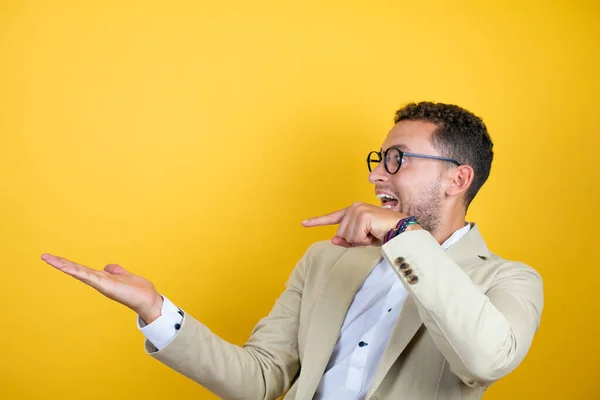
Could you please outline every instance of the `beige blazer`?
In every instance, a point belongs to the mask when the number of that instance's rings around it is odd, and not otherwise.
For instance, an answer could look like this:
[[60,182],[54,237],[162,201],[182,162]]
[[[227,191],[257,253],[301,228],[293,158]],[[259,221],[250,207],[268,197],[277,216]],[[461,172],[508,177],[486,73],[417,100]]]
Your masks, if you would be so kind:
[[543,302],[542,279],[532,268],[522,263],[504,260],[488,250],[476,225],[472,224],[468,234],[446,251],[424,230],[405,232],[381,247],[343,248],[327,242],[318,242],[311,246],[293,270],[284,291],[276,301],[271,312],[256,325],[247,343],[240,347],[220,339],[203,324],[186,314],[176,337],[160,352],[146,340],[146,351],[156,359],[200,384],[223,399],[275,399],[284,394],[286,400],[305,400],[312,399],[337,341],[344,318],[356,292],[381,257],[385,257],[409,292],[366,397],[373,400],[382,399],[480,399],[488,385],[515,369],[525,356],[539,325]]

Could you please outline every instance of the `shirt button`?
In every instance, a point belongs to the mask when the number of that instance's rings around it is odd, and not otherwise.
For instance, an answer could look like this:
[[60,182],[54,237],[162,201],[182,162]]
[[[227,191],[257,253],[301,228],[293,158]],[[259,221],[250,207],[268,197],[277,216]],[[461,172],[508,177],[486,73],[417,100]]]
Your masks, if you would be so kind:
[[388,313],[391,312],[392,308],[390,308],[389,310],[388,308]]
[[179,323],[176,323],[174,326],[175,329],[178,330],[182,327],[181,326]]
[[360,341],[358,344],[359,347],[363,347],[368,345],[369,344],[363,341]]

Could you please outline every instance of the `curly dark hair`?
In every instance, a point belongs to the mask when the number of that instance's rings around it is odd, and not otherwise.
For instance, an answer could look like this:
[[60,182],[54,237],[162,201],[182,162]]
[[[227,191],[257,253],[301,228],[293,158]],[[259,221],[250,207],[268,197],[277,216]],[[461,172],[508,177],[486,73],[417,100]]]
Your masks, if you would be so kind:
[[465,165],[471,166],[474,171],[474,179],[465,196],[465,207],[467,208],[489,176],[493,157],[493,144],[486,127],[481,118],[466,110],[456,105],[430,102],[409,103],[397,111],[394,120],[395,124],[403,120],[414,120],[430,122],[436,124],[437,128],[433,135],[433,144],[442,156],[454,159]]

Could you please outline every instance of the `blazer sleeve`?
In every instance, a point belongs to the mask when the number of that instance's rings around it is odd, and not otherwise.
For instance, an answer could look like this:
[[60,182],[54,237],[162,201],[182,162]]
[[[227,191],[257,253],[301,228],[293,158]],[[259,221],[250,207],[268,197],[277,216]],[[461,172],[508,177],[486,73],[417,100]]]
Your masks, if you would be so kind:
[[[416,301],[420,316],[437,347],[446,359],[452,371],[468,386],[487,386],[512,371],[524,358],[529,349],[540,322],[543,303],[542,279],[535,270],[522,263],[502,261],[506,264],[498,269],[486,294],[473,283],[469,276],[453,261],[426,230],[405,232],[383,245],[382,254],[397,273],[406,288]],[[407,276],[399,267],[402,262],[397,258],[401,256],[412,272]]]
[[294,268],[286,284],[286,288],[276,301],[269,315],[260,320],[254,328],[248,341],[241,347],[230,343],[220,338],[199,321],[186,314],[176,337],[164,348],[159,351],[147,340],[145,344],[147,353],[156,359],[198,383],[223,399],[275,399],[282,395],[290,386],[300,367],[298,349],[298,334],[300,311],[311,246]]

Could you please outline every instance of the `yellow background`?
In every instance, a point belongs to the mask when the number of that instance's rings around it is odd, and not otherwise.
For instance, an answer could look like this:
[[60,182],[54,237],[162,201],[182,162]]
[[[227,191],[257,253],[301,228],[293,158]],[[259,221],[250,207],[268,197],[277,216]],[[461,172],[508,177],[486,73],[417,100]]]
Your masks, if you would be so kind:
[[392,123],[394,111],[408,101],[428,100],[458,103],[484,118],[494,140],[496,156],[490,179],[470,209],[468,218],[479,223],[490,249],[506,258],[522,260],[536,268],[544,278],[546,301],[540,330],[522,366],[488,390],[485,399],[600,399],[598,383],[600,275],[598,271],[599,108],[599,7],[598,1],[518,2],[310,1],[133,2],[2,1],[0,5],[0,184],[2,277],[0,281],[0,399],[210,399],[212,394],[145,355],[133,313],[38,260],[43,252],[55,253],[97,268],[114,261],[152,280],[165,295],[227,340],[242,345],[257,320],[268,312],[298,258],[313,241],[330,238],[335,228],[303,229],[302,219],[347,206],[354,201],[375,202],[364,161],[368,151],[379,147]]

